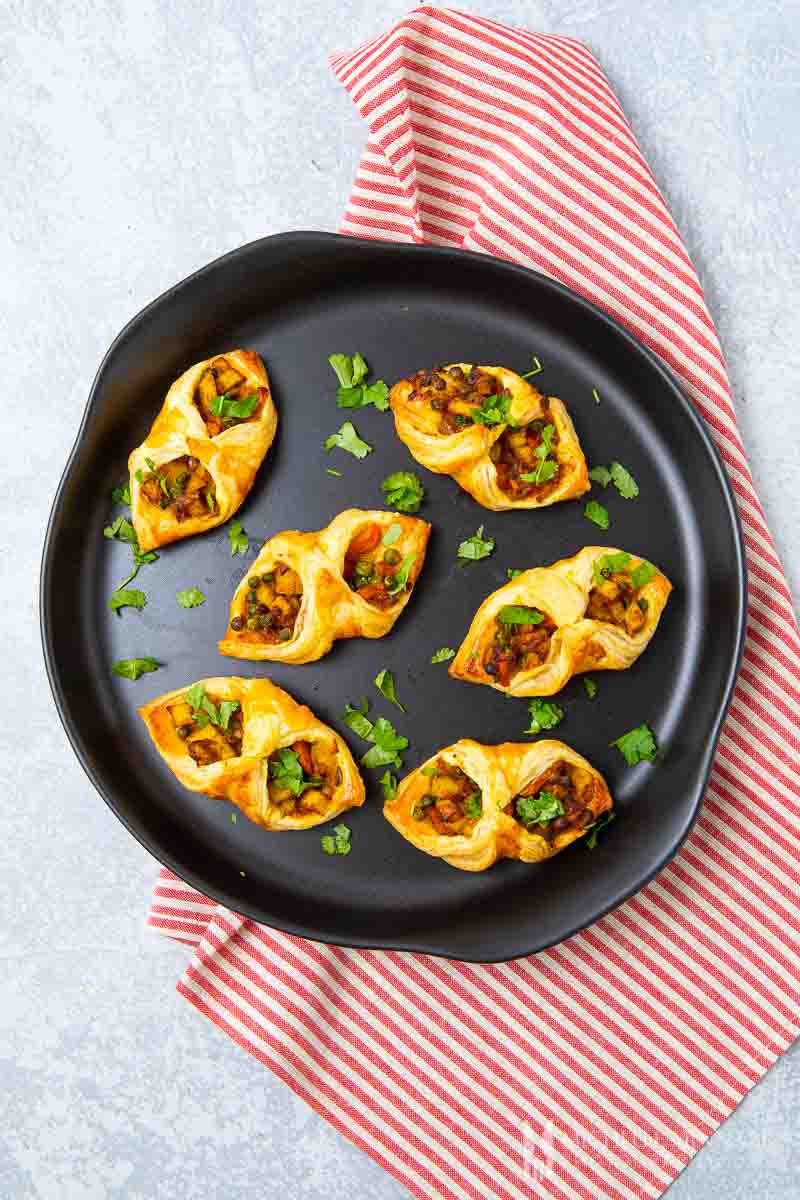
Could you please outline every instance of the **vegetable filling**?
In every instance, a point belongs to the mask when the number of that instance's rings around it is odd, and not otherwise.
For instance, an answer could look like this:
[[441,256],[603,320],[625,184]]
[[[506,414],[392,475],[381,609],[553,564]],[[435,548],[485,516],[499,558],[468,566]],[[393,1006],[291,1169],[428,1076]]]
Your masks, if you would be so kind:
[[254,388],[223,356],[215,359],[201,376],[194,393],[194,402],[204,419],[209,436],[213,437],[227,429],[250,419],[260,411],[268,393],[266,388]]
[[624,628],[628,634],[632,636],[640,632],[646,622],[648,603],[647,599],[640,595],[641,588],[636,587],[629,571],[606,571],[598,572],[600,578],[591,589],[585,616],[590,619],[615,625]]
[[437,368],[419,371],[413,377],[413,389],[408,396],[410,401],[424,403],[439,415],[438,434],[449,435],[459,432],[477,422],[485,424],[498,424],[507,419],[510,397],[498,379],[477,367],[465,371],[457,365],[449,368]]
[[362,527],[351,540],[346,551],[343,575],[350,588],[371,605],[383,611],[396,604],[404,593],[412,587],[417,574],[414,570],[417,558],[415,554],[404,555],[398,545],[403,535],[403,526],[397,521],[384,530],[378,523],[374,522]]
[[505,807],[504,812],[512,817],[528,830],[548,840],[567,831],[586,830],[597,818],[592,802],[600,798],[601,787],[595,777],[584,768],[559,759],[536,779],[530,783]]
[[170,706],[168,710],[179,738],[186,743],[187,752],[198,766],[206,766],[216,762],[241,755],[244,726],[240,701],[219,700],[208,695],[201,684],[197,684],[187,690],[182,700]]
[[439,758],[433,766],[423,768],[421,773],[428,778],[428,789],[413,805],[412,814],[413,820],[430,822],[437,834],[448,835],[469,835],[483,811],[482,792],[475,782],[460,768]]
[[515,499],[546,496],[557,486],[562,470],[553,449],[558,443],[558,435],[555,427],[549,420],[538,418],[519,428],[507,427],[490,448],[490,457],[495,465],[498,487]]
[[495,618],[493,638],[484,653],[482,665],[483,672],[503,686],[507,686],[516,673],[542,665],[549,653],[551,638],[557,627],[551,617],[535,608],[522,605],[505,605]]
[[269,798],[272,804],[280,809],[282,815],[322,814],[327,810],[336,787],[341,785],[343,777],[338,762],[338,752],[334,742],[297,740],[288,747],[279,748],[268,759]]
[[298,573],[286,564],[279,562],[270,570],[258,575],[254,574],[249,577],[240,610],[231,620],[230,625],[234,632],[242,634],[243,640],[272,644],[288,642],[294,635],[296,621],[301,606],[303,589]]
[[136,474],[142,493],[149,502],[164,510],[171,510],[179,522],[192,518],[203,518],[217,513],[217,506],[214,481],[209,473],[196,457],[183,456],[157,467],[149,457],[145,459],[147,470],[139,469]]

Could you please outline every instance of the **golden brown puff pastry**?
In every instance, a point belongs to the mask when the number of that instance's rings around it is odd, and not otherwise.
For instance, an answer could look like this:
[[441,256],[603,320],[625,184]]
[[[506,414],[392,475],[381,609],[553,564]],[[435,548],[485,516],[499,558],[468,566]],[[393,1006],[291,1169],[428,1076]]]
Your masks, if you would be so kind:
[[190,790],[235,803],[252,822],[271,830],[302,829],[317,825],[364,803],[365,786],[347,745],[337,733],[268,679],[210,678],[160,696],[138,710],[157,749],[178,780]]
[[463,870],[482,871],[503,857],[536,863],[550,857],[584,834],[613,803],[604,779],[585,759],[559,740],[542,740],[532,744],[506,743],[490,747],[465,738],[444,749],[402,780],[393,799],[384,804],[384,816],[408,840],[419,849]]
[[317,532],[284,531],[268,540],[236,590],[231,604],[227,634],[217,645],[222,654],[245,659],[307,663],[325,656],[336,639],[360,636],[377,639],[390,631],[409,599],[425,558],[430,525],[422,519],[383,511],[351,509],[338,514],[326,528]]
[[[496,591],[481,604],[448,671],[453,677],[488,685],[513,696],[546,696],[558,692],[574,673],[598,670],[622,670],[631,666],[643,652],[655,631],[673,585],[658,569],[637,556],[610,547],[586,547],[573,557],[561,560],[551,566],[528,569]],[[524,619],[534,609],[530,622]]]
[[[420,372],[395,384],[389,395],[398,435],[420,464],[435,472],[450,475],[484,507],[495,510],[536,508],[579,496],[590,488],[586,463],[574,426],[563,403],[555,397],[544,397],[537,389],[514,372],[500,366],[474,366],[462,363]],[[499,423],[482,423],[480,413]]]
[[237,349],[193,365],[173,383],[145,441],[129,456],[132,520],[141,550],[145,551],[217,526],[228,520],[239,508],[252,487],[255,475],[276,434],[277,415],[270,391],[268,375],[258,353]]

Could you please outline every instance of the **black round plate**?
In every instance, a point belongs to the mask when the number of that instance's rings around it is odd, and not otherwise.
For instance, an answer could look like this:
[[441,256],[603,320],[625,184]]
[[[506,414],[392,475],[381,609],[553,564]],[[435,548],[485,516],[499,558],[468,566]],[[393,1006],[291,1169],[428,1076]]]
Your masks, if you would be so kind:
[[[254,242],[212,263],[152,303],[123,330],[104,359],[54,504],[44,552],[40,612],[47,668],[62,722],[91,781],[126,826],[158,859],[207,895],[261,922],[314,939],[348,945],[419,950],[465,960],[499,961],[542,949],[592,921],[639,888],[674,855],[697,813],[741,653],[746,573],[736,511],[722,465],[698,417],[661,363],[604,313],[546,277],[484,256],[437,248],[373,242],[317,233],[289,233]],[[231,807],[183,790],[157,755],[136,712],[138,704],[207,675],[267,675],[344,733],[359,756],[366,749],[342,724],[343,705],[364,695],[410,739],[405,771],[461,736],[489,742],[526,741],[527,707],[487,688],[453,681],[430,654],[442,645],[457,647],[483,597],[506,581],[506,569],[548,564],[588,544],[616,545],[654,560],[673,581],[674,591],[651,646],[632,670],[597,674],[598,696],[590,702],[577,678],[557,697],[567,714],[556,733],[607,776],[620,814],[591,853],[581,842],[540,866],[503,861],[482,874],[463,873],[417,851],[383,820],[377,771],[369,772],[366,806],[346,814],[354,846],[348,858],[322,854],[319,829],[275,835],[231,815]],[[500,363],[524,373],[536,354],[544,366],[534,383],[567,402],[590,465],[619,459],[633,472],[642,492],[635,502],[596,488],[612,519],[607,534],[583,517],[584,499],[533,512],[491,513],[446,478],[419,468],[395,434],[390,412],[338,410],[329,353],[359,351],[389,384],[422,366],[453,361]],[[267,364],[280,416],[278,436],[239,515],[250,538],[250,555],[231,558],[226,527],[166,548],[135,582],[148,594],[146,609],[112,615],[108,595],[128,571],[129,548],[103,539],[112,486],[125,476],[128,451],[144,437],[171,382],[192,363],[236,346],[255,348]],[[428,492],[421,513],[434,524],[427,559],[409,607],[386,639],[340,641],[322,661],[304,666],[239,662],[217,654],[233,588],[265,539],[284,529],[318,530],[344,507],[382,508],[381,480],[400,467],[416,471]],[[646,719],[656,730],[661,751],[657,763],[628,768],[610,742]],[[375,451],[364,461],[321,448],[325,438],[350,416]],[[457,546],[481,524],[498,543],[492,557],[463,569],[456,561]],[[110,674],[115,659],[145,655],[163,660],[164,668],[133,683]],[[393,669],[407,716],[385,702],[372,684],[381,667]],[[195,584],[207,594],[204,606],[183,612],[174,593]]]

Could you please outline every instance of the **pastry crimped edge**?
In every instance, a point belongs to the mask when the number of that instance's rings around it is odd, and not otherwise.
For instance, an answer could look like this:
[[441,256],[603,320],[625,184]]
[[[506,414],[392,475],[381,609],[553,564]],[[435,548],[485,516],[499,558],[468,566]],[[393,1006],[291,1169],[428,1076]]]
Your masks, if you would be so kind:
[[[512,397],[509,414],[519,426],[539,418],[550,420],[556,428],[559,440],[550,453],[562,465],[562,477],[557,486],[543,497],[513,499],[497,485],[495,466],[488,455],[492,445],[508,427],[506,423],[493,426],[474,424],[466,429],[449,435],[426,432],[414,419],[414,405],[407,400],[414,382],[407,378],[395,383],[390,392],[390,403],[395,421],[396,432],[418,462],[433,472],[449,475],[482,506],[493,511],[539,508],[583,495],[590,487],[587,464],[573,423],[562,401],[554,396],[546,398],[524,378],[504,367],[478,365],[477,369],[497,378]],[[468,372],[473,364],[447,364],[445,371],[457,366]]]
[[[157,697],[138,710],[159,754],[179,781],[189,790],[232,802],[254,823],[273,831],[311,828],[331,820],[350,808],[363,806],[365,795],[364,783],[347,744],[336,731],[318,719],[311,710],[266,678],[255,679],[229,676],[198,680],[210,695],[224,699],[241,701],[244,731],[241,756],[201,766],[194,762],[177,733],[168,709],[169,705],[184,698],[191,683]],[[330,809],[323,814],[281,815],[277,807],[270,804],[267,783],[267,759],[271,753],[298,740],[314,741],[328,738],[335,742],[343,780],[333,793]]]
[[[525,571],[489,595],[480,605],[449,669],[450,676],[469,682],[486,685],[512,696],[549,696],[559,691],[573,675],[589,671],[627,669],[640,657],[654,635],[672,588],[669,579],[659,570],[641,590],[641,596],[649,601],[643,628],[634,636],[617,626],[584,617],[593,580],[592,567],[597,557],[622,553],[618,548],[588,546],[570,558],[562,559],[548,567],[538,567]],[[535,607],[549,615],[559,626],[552,636],[547,659],[541,665],[516,674],[506,687],[483,674],[475,676],[467,670],[473,657],[480,660],[491,636],[495,616],[503,606],[516,604]],[[645,560],[628,551],[631,569]]]
[[[274,438],[277,427],[277,413],[272,397],[267,371],[259,355],[253,351],[237,349],[221,353],[191,366],[171,386],[145,440],[130,453],[129,464],[132,520],[140,549],[146,551],[221,525],[234,515],[248,495],[258,470]],[[211,475],[215,485],[217,508],[206,517],[192,517],[180,522],[170,511],[157,508],[142,495],[136,471],[147,470],[145,459],[149,458],[157,467],[183,455],[195,456]],[[211,362],[223,356],[243,374],[250,386],[266,389],[268,393],[259,417],[234,425],[211,439],[201,414],[192,399],[198,381]]]
[[[563,759],[590,772],[598,785],[591,805],[596,818],[613,807],[613,801],[603,776],[583,757],[562,741],[545,739],[532,743],[508,743],[485,745],[470,739],[462,739],[440,750],[401,780],[394,797],[384,804],[384,816],[401,835],[418,849],[459,869],[470,871],[482,871],[489,868],[500,858],[510,858],[534,864],[550,858],[586,833],[590,827],[566,830],[549,841],[536,833],[532,833],[501,809],[529,783],[557,761]],[[413,806],[427,787],[422,771],[439,759],[460,766],[481,789],[483,810],[470,835],[442,835],[419,828],[411,813]]]
[[[338,514],[325,529],[313,532],[285,531],[268,539],[238,585],[231,601],[226,636],[218,642],[219,653],[227,656],[255,661],[278,661],[299,664],[315,661],[327,654],[336,640],[360,636],[373,639],[382,637],[390,631],[410,599],[424,562],[431,525],[421,518],[382,510],[347,509]],[[412,586],[400,593],[397,603],[382,612],[349,588],[342,574],[347,547],[359,526],[375,522],[385,529],[396,522],[402,526],[404,538],[408,534],[409,553],[417,552],[417,559],[412,568]],[[295,634],[289,642],[272,644],[246,641],[236,636],[230,628],[230,619],[240,610],[242,593],[247,590],[247,578],[269,569],[277,559],[288,564],[299,574],[303,587],[301,606],[295,624]]]

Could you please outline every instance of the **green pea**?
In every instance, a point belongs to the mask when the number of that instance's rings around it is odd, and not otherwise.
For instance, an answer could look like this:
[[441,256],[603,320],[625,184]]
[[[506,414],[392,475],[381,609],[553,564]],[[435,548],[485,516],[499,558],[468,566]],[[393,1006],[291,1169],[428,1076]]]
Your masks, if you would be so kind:
[[401,560],[401,555],[396,549],[389,549],[385,550],[383,558],[385,563],[391,566],[397,565]]
[[248,586],[254,593],[259,586],[260,580],[258,576],[253,576],[248,579]]
[[291,629],[283,627],[278,631],[278,638],[280,642],[286,642],[292,638],[293,634]]
[[247,626],[248,630],[257,630],[259,627],[260,618],[254,616],[250,616],[247,621]]
[[269,584],[273,583],[274,579],[274,572],[270,571],[265,573],[261,576],[261,581],[265,584]]
[[246,602],[249,604],[254,604],[258,602],[258,598],[256,590],[249,590],[246,595]]

